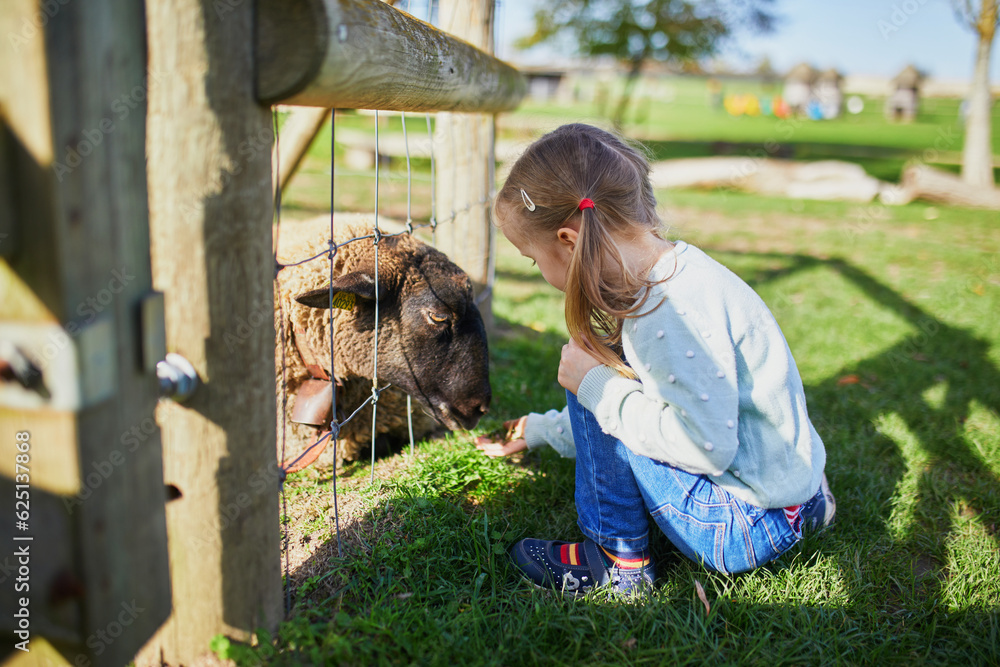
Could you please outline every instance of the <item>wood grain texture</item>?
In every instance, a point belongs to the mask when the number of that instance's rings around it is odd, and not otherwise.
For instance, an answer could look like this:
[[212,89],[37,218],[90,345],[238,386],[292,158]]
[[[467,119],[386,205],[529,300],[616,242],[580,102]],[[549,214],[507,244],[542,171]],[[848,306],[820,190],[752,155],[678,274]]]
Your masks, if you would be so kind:
[[16,227],[14,223],[13,200],[14,202],[12,163],[13,146],[15,141],[9,130],[7,122],[3,120],[3,110],[0,106],[0,258],[8,258],[13,255],[16,242]]
[[450,35],[384,3],[361,0],[260,0],[257,34],[257,95],[263,102],[325,107],[406,111],[475,111],[491,113],[515,108],[526,93],[526,82],[517,70],[472,44]]
[[166,507],[174,610],[170,619],[137,657],[137,664],[191,664],[207,652],[212,637],[220,633],[245,641],[256,628],[275,629],[282,612],[274,397],[273,262],[271,255],[271,113],[254,98],[252,49],[253,3],[220,3],[209,0],[147,0],[150,71],[155,74],[150,92],[147,142],[152,256],[155,288],[164,293],[168,351],[181,354],[194,365],[203,383],[186,404],[161,403],[156,416],[163,429],[165,480],[181,494]]
[[[436,115],[434,136],[436,208],[436,217],[440,224],[436,236],[436,246],[470,275],[487,331],[492,330],[491,291],[493,281],[495,245],[489,210],[492,199],[495,131],[493,116],[485,113],[458,113],[444,112]],[[440,25],[442,29],[488,52],[492,52],[494,5],[493,0],[441,0],[439,6]]]
[[[153,413],[157,398],[157,379],[139,364],[141,333],[135,308],[151,287],[145,169],[145,26],[142,0],[97,0],[85,3],[42,3],[32,0],[14,0],[0,5],[0,28],[12,49],[0,62],[0,97],[7,137],[8,189],[18,243],[0,271],[0,319],[11,326],[44,325],[63,333],[37,347],[36,359],[46,382],[103,387],[78,409],[0,410],[0,450],[7,459],[15,431],[29,431],[36,456],[32,461],[32,581],[32,625],[76,664],[125,664],[168,615],[170,602],[161,450]],[[100,319],[105,323],[95,356],[82,355],[77,374],[54,375],[46,346],[84,348],[85,331]],[[149,433],[132,449],[123,442],[132,428],[147,423]],[[3,596],[3,619],[10,619]]]

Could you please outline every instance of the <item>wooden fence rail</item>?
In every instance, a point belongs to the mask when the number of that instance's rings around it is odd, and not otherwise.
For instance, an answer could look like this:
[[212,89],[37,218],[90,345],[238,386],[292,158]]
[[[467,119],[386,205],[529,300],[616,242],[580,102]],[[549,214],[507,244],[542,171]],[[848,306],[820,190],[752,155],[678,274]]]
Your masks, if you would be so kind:
[[390,6],[370,0],[259,0],[256,29],[257,96],[262,102],[312,106],[403,111],[461,111],[491,113],[514,109],[527,92],[526,82],[517,70],[474,46]]

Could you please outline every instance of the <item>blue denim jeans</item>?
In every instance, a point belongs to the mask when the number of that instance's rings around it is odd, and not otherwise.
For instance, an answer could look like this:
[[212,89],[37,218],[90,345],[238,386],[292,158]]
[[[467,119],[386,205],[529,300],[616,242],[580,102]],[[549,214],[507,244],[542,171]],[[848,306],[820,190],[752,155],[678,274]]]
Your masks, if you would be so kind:
[[656,460],[635,454],[616,438],[603,432],[593,413],[581,406],[573,393],[566,392],[576,450],[576,503],[579,527],[585,535],[606,548],[617,551],[638,551],[648,548],[649,514],[676,548],[689,558],[719,572],[736,573],[751,570],[773,559],[794,545],[801,537],[801,531],[792,528],[782,508],[766,510],[738,499],[703,475],[695,475]]

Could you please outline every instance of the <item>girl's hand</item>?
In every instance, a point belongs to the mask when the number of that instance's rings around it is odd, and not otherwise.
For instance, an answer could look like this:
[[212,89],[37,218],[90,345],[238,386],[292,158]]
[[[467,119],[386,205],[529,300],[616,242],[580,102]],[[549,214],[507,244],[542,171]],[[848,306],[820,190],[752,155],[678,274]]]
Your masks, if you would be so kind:
[[558,371],[558,380],[561,386],[576,395],[580,384],[587,373],[603,363],[597,359],[571,339],[568,344],[563,346],[561,359]]
[[490,436],[480,436],[475,439],[475,446],[486,455],[492,457],[508,456],[527,449],[527,444],[524,438],[524,432],[527,416],[517,419],[504,422],[507,432],[502,442],[498,442]]

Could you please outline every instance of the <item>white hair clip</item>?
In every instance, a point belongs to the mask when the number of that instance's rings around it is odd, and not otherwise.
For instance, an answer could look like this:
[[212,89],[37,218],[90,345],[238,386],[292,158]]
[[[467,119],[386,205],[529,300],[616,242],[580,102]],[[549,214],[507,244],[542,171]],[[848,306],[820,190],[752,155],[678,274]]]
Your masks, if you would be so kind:
[[534,203],[523,188],[520,191],[524,205],[529,211],[533,211],[537,208]]

